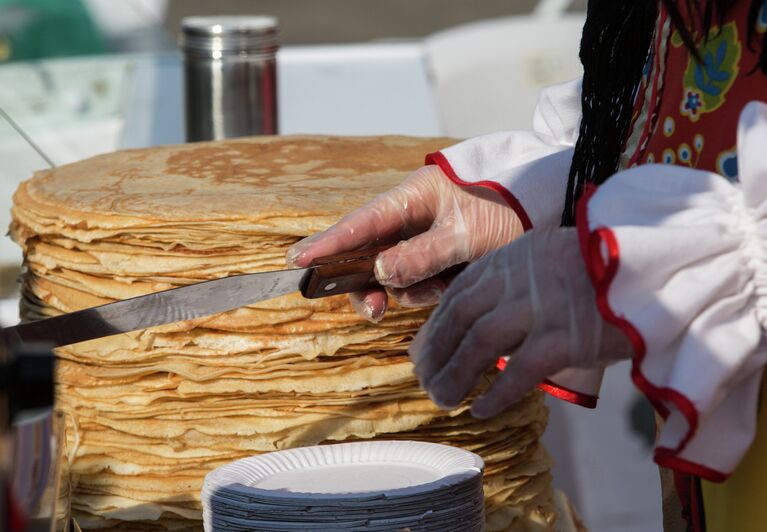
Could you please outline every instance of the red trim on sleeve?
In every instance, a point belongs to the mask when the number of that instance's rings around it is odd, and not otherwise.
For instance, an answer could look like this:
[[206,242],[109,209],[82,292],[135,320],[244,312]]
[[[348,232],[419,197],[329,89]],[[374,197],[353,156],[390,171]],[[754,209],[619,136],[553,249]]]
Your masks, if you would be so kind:
[[[598,400],[598,396],[594,396],[589,394],[585,394],[560,385],[547,379],[538,385],[539,389],[559,399],[590,409],[596,408]],[[496,365],[497,370],[503,371],[507,365],[507,361],[505,357],[499,359]]]
[[[628,168],[635,166],[645,151],[650,134],[655,130],[659,114],[658,109],[658,92],[660,91],[664,81],[664,76],[660,75],[653,75],[651,83],[653,84],[649,107],[650,115],[646,121],[635,151],[626,166]],[[661,67],[661,62],[665,63],[667,54],[670,47],[670,36],[674,31],[669,32],[668,42],[666,48],[666,54],[662,59],[659,53],[661,46],[663,35],[663,27],[665,26],[668,14],[665,9],[661,9],[660,18],[657,27],[658,29],[654,44],[653,73],[658,73]],[[636,109],[640,109],[645,103],[638,103]],[[645,91],[641,91],[643,99]],[[633,129],[636,124],[631,124]]]
[[674,451],[666,448],[658,448],[655,452],[654,457],[655,461],[660,465],[674,470],[683,473],[700,477],[713,482],[723,482],[729,478],[730,474],[720,472],[702,465],[686,460],[675,455]]
[[[642,363],[646,354],[646,344],[640,332],[624,317],[618,316],[610,306],[608,296],[611,285],[618,270],[620,259],[620,252],[617,239],[610,228],[601,227],[592,231],[589,226],[587,206],[590,199],[596,191],[596,187],[587,185],[577,207],[576,219],[581,249],[587,268],[596,292],[596,303],[604,319],[620,328],[632,344],[635,354],[632,364],[631,376],[635,384],[647,397],[664,419],[670,414],[667,404],[672,403],[686,419],[689,427],[687,433],[675,448],[656,447],[654,459],[659,465],[698,476],[714,482],[721,482],[727,479],[729,475],[689,461],[677,456],[684,450],[698,428],[698,412],[693,403],[683,394],[669,387],[659,387],[650,382],[642,372]],[[604,249],[607,253],[606,263],[602,254]]]
[[485,181],[468,182],[463,180],[458,176],[445,156],[441,152],[437,151],[426,156],[425,161],[425,165],[437,165],[445,174],[452,181],[461,186],[480,186],[492,189],[501,195],[504,199],[515,212],[519,218],[525,231],[530,230],[533,226],[531,221],[523,206],[513,194],[499,183],[493,181],[483,180]]
[[569,388],[559,385],[548,379],[538,385],[539,389],[559,399],[590,409],[596,408],[598,400],[598,396],[594,396],[589,394],[585,394]]

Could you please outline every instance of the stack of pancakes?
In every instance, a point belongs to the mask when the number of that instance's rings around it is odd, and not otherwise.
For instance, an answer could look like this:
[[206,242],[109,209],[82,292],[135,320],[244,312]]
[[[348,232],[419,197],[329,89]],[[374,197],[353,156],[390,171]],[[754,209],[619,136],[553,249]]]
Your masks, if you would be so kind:
[[[490,421],[473,420],[465,405],[451,412],[439,411],[419,388],[405,350],[430,309],[391,308],[382,322],[373,325],[356,316],[344,296],[309,301],[295,293],[222,314],[58,348],[58,405],[66,417],[72,511],[82,528],[145,529],[193,529],[201,527],[200,491],[204,475],[216,466],[254,454],[310,444],[371,439],[410,439],[458,445],[485,458],[488,530],[547,529],[554,520],[548,459],[538,440],[545,427],[546,411],[537,392],[507,413]],[[424,154],[450,144],[448,139],[295,137],[269,137],[118,152],[46,171],[21,185],[14,198],[12,235],[25,251],[27,271],[23,283],[22,317],[31,320],[224,276],[285,268],[284,256],[289,245],[336,222],[342,215],[396,185],[422,162]]]

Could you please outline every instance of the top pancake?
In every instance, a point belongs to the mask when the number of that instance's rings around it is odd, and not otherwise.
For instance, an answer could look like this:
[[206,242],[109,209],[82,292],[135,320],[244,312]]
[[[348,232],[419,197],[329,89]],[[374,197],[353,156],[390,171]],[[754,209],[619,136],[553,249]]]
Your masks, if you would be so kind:
[[301,236],[326,228],[347,212],[394,186],[423,163],[424,155],[451,144],[452,140],[388,136],[375,137],[283,136],[279,137],[259,137],[121,151],[103,155],[38,173],[19,188],[14,199],[17,216],[36,231],[81,236],[88,231],[132,229],[220,224],[230,232],[242,231]]

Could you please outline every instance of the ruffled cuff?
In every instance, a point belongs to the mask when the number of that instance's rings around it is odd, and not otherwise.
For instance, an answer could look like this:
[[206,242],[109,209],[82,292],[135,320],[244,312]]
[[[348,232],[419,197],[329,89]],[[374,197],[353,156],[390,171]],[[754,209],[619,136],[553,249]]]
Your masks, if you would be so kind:
[[573,148],[548,144],[529,131],[512,133],[497,133],[468,140],[426,156],[426,164],[436,164],[454,182],[462,186],[480,186],[492,189],[501,195],[518,216],[525,230],[535,227],[557,227],[564,204],[564,196]]
[[597,304],[604,318],[623,330],[635,350],[632,372],[634,382],[666,420],[658,441],[654,459],[661,465],[718,482],[726,479],[747,451],[755,437],[758,394],[767,353],[761,337],[767,318],[767,160],[763,153],[767,140],[767,105],[754,102],[745,107],[740,119],[737,150],[740,184],[733,184],[717,174],[675,166],[643,165],[617,174],[598,189],[587,191],[579,204],[577,220],[583,254],[597,294]]

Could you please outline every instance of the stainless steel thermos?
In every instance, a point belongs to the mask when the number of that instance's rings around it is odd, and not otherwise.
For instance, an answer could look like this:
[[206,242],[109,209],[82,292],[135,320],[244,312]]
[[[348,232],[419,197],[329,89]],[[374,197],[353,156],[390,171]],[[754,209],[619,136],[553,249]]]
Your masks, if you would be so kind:
[[183,19],[180,43],[184,56],[186,127],[187,141],[216,140],[240,136],[277,133],[277,110],[276,55],[278,44],[277,19],[265,16],[228,16],[224,17],[190,17]]

